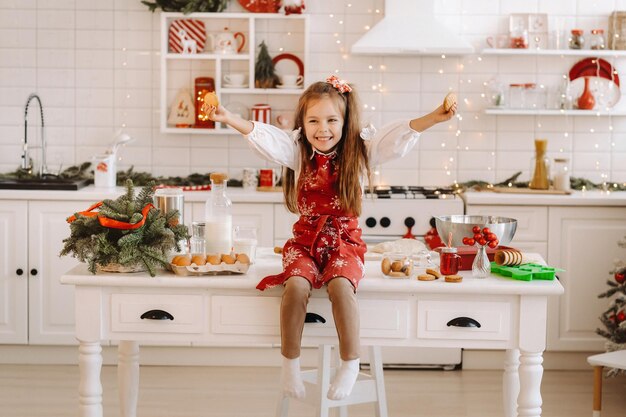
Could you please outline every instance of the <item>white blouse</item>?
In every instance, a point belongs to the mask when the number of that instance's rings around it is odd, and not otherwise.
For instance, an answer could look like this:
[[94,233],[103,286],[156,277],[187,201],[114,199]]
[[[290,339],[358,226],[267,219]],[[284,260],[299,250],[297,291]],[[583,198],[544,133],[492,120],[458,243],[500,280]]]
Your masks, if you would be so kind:
[[[261,157],[273,163],[293,169],[298,174],[300,170],[300,148],[297,142],[298,131],[293,131],[291,136],[284,131],[272,125],[253,121],[254,129],[245,137],[252,149],[256,151]],[[410,128],[408,121],[404,120],[388,124],[374,134],[373,138],[365,141],[367,147],[370,167],[374,167],[385,162],[405,156],[417,143],[420,133]]]

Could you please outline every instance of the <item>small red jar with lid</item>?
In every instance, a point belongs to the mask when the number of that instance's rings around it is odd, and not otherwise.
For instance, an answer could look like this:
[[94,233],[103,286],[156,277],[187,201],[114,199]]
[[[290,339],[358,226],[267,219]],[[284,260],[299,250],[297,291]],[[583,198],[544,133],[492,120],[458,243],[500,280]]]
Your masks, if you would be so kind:
[[440,255],[440,272],[444,275],[454,275],[458,273],[460,261],[460,256],[457,252],[457,247],[442,247]]

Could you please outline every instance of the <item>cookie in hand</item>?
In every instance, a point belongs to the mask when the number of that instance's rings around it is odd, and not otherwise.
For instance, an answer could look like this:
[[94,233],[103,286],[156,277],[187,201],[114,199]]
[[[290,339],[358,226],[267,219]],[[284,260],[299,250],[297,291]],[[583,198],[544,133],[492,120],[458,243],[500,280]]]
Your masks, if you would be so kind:
[[445,112],[449,112],[453,105],[457,103],[457,98],[455,93],[451,92],[445,96],[443,103],[443,107]]

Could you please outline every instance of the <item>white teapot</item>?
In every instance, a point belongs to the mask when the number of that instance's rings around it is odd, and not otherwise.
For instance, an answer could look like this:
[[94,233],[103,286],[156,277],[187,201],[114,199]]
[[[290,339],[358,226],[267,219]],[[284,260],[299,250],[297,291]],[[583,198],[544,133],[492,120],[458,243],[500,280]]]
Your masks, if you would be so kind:
[[246,40],[245,35],[241,32],[231,33],[226,26],[223,32],[216,34],[208,34],[207,37],[210,41],[210,47],[216,54],[232,54],[239,53],[243,48]]

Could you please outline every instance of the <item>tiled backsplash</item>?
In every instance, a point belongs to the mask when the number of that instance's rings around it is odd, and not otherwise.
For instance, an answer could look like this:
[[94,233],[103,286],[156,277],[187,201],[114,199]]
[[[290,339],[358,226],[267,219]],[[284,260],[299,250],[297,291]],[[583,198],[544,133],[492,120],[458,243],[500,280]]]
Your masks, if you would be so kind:
[[[323,79],[334,69],[358,88],[364,107],[364,120],[378,126],[393,119],[417,117],[435,108],[449,89],[459,92],[461,117],[423,133],[419,146],[405,158],[380,167],[380,179],[386,183],[433,185],[475,179],[498,182],[521,170],[528,179],[535,137],[547,138],[550,157],[562,154],[571,160],[574,175],[596,180],[626,181],[626,116],[602,117],[542,116],[486,116],[485,82],[497,76],[503,84],[531,81],[552,88],[580,57],[516,57],[482,55],[486,37],[507,32],[509,13],[549,13],[551,28],[608,29],[608,15],[614,10],[626,10],[626,1],[601,0],[526,0],[446,0],[434,2],[437,17],[460,31],[476,48],[477,54],[463,57],[403,57],[357,56],[349,53],[350,45],[383,14],[384,0],[307,0],[305,11],[311,15],[309,80]],[[156,175],[183,175],[224,169],[239,178],[243,167],[264,167],[266,163],[249,150],[242,137],[162,134],[159,130],[159,18],[137,0],[0,0],[0,172],[12,171],[19,165],[24,131],[24,105],[30,92],[38,92],[44,104],[49,166],[54,170],[91,159],[105,150],[115,131],[123,126],[137,140],[122,150],[121,170],[133,165],[136,171],[149,171]],[[625,76],[626,58],[606,58]],[[29,129],[29,140],[38,141],[38,129]],[[238,3],[232,0],[228,11],[242,11]],[[30,125],[38,124],[31,109],[29,117]]]

